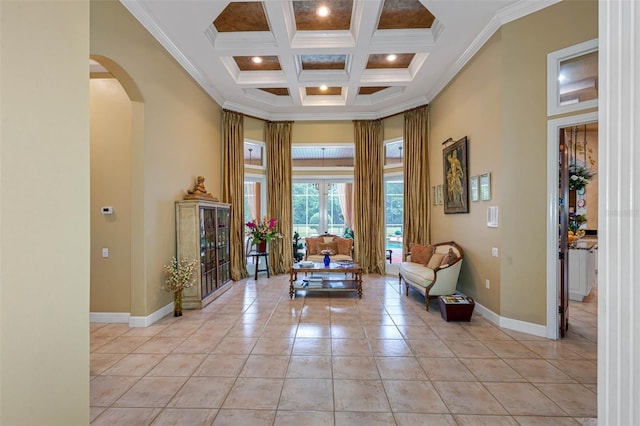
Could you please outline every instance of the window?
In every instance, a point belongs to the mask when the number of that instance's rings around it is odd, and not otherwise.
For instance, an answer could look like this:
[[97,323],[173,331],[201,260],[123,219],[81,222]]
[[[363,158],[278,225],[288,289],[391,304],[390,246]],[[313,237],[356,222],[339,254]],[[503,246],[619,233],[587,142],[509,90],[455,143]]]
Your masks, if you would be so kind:
[[596,39],[548,54],[547,60],[548,78],[548,115],[553,115],[597,107],[598,101],[598,43]]
[[265,169],[264,142],[253,141],[249,140],[245,140],[244,145],[244,163],[246,168],[252,168]]
[[401,167],[403,164],[403,139],[397,140],[392,140],[384,142],[384,164],[385,168],[396,167]]
[[292,197],[293,209],[293,231],[298,233],[303,238],[308,236],[326,233],[343,235],[346,225],[351,224],[352,198],[352,182],[338,182],[326,180],[320,180],[311,182],[304,182],[298,181],[293,183],[293,193]]
[[402,252],[403,211],[404,206],[403,181],[402,175],[394,175],[385,178],[385,220],[386,250],[398,250],[398,254]]

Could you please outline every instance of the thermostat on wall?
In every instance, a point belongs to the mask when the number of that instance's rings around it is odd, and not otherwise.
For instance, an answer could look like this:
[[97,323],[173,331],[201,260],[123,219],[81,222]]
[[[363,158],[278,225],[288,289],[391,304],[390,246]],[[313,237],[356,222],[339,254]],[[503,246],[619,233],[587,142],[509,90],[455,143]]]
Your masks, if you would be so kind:
[[106,215],[110,215],[114,213],[114,211],[113,207],[109,206],[104,206],[106,207],[102,207],[101,210],[102,214]]

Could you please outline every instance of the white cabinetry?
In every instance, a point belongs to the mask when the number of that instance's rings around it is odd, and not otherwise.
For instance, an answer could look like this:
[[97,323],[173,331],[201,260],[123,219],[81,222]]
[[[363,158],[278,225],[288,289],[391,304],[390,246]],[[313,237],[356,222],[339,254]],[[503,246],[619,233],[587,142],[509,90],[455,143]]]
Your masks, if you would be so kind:
[[579,243],[584,245],[584,247],[574,248],[569,249],[569,299],[572,300],[582,302],[585,297],[589,294],[592,288],[596,284],[597,274],[597,245],[594,243]]

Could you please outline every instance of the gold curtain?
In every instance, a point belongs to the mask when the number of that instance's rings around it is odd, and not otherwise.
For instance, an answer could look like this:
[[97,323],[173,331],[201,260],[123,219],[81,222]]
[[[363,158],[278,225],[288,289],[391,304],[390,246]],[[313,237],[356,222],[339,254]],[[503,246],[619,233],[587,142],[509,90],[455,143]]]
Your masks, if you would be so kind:
[[267,190],[267,209],[269,218],[274,218],[278,220],[278,229],[284,238],[270,242],[269,253],[269,263],[274,274],[288,273],[293,263],[292,234],[292,167],[291,144],[292,122],[267,122],[266,127]]
[[244,140],[243,115],[239,113],[223,109],[223,202],[231,204],[230,237],[230,251],[231,279],[238,280],[247,277],[244,237]]
[[384,207],[383,174],[383,128],[381,120],[365,121],[356,120],[354,124],[355,157],[354,176],[354,198],[353,219],[355,258],[364,271],[368,273],[385,274]]
[[404,251],[409,252],[409,243],[428,244],[431,238],[430,232],[431,220],[430,201],[431,197],[429,177],[428,112],[427,105],[409,110],[404,113],[404,192],[403,233]]

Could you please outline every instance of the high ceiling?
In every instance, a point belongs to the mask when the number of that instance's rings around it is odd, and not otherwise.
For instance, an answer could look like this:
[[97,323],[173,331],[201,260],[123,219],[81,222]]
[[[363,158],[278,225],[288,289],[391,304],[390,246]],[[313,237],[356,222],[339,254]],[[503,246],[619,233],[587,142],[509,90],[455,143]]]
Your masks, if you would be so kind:
[[[202,0],[120,0],[131,12],[222,107],[267,119],[372,119],[392,114],[429,102],[495,31],[501,25],[554,3],[559,0],[311,0],[299,1],[277,0],[250,1]],[[318,9],[321,5],[329,8],[328,16],[320,16]]]

